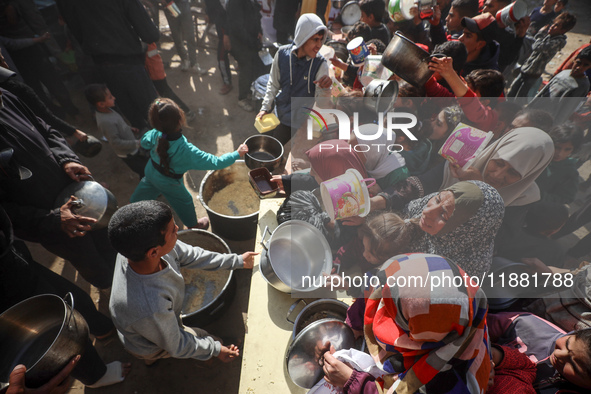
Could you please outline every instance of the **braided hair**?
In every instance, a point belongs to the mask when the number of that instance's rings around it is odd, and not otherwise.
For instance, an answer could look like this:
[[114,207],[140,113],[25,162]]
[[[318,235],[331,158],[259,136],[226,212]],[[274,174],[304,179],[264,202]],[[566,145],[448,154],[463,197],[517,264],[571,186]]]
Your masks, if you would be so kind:
[[173,100],[166,98],[157,98],[151,105],[148,112],[148,116],[151,126],[162,133],[157,146],[156,151],[160,159],[160,163],[168,173],[170,170],[170,159],[168,155],[169,144],[169,140],[174,140],[179,138],[181,133],[180,127],[185,124],[185,116],[184,112]]

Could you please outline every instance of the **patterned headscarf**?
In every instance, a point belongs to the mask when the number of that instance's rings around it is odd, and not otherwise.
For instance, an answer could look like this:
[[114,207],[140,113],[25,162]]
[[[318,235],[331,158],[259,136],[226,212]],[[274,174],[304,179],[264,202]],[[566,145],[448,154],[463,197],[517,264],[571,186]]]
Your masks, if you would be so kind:
[[[427,393],[482,393],[486,391],[491,367],[488,336],[486,324],[487,300],[483,291],[470,282],[454,283],[452,278],[462,278],[465,272],[452,262],[436,255],[422,254],[404,254],[392,258],[385,263],[377,275],[381,283],[366,301],[364,320],[364,332],[369,351],[378,366],[389,374],[376,381],[379,393],[414,394],[424,387]],[[446,278],[436,285],[435,278]]]
[[[497,190],[491,186],[481,181],[466,181],[478,186],[483,196],[483,200],[475,214],[469,219],[448,233],[432,235],[426,233],[410,245],[409,250],[413,252],[434,253],[451,259],[470,275],[483,276],[488,272],[492,263],[494,240],[503,218],[505,209],[503,200]],[[436,192],[419,199],[413,200],[407,205],[405,214],[411,218],[420,218],[423,210],[431,198],[435,197],[440,192]]]

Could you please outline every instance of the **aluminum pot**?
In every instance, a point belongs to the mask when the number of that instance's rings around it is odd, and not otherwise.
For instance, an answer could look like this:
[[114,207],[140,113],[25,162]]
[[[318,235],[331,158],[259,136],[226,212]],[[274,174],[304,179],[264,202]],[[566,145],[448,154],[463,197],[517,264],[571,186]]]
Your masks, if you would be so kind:
[[[207,271],[192,269],[180,269],[185,279],[185,297],[181,319],[186,326],[202,326],[211,323],[223,313],[233,300],[236,288],[236,281],[232,271],[226,270]],[[208,231],[196,229],[178,231],[178,239],[183,242],[210,251],[227,254],[232,252],[227,244],[218,236]],[[200,292],[198,298],[196,292]]]
[[[315,321],[328,318],[340,320],[344,322],[346,320],[348,305],[341,301],[333,299],[320,299],[308,304],[302,299],[299,299],[292,304],[287,313],[286,320],[294,325],[293,329],[292,340],[294,340],[301,331],[307,326]],[[305,306],[298,314],[294,322],[291,317],[295,309],[300,303],[304,303]]]
[[319,360],[328,349],[323,346],[328,342],[337,350],[354,348],[355,343],[354,334],[351,328],[342,321],[338,319],[322,319],[314,322],[305,327],[297,336],[287,349],[285,358],[286,368],[290,377],[295,384],[303,388],[309,389],[313,387],[324,375],[322,367],[319,363]]
[[[278,290],[286,293],[297,292],[310,292],[315,290],[319,287],[313,285],[313,279],[316,278],[317,283],[323,274],[330,274],[332,267],[332,255],[330,247],[325,237],[317,228],[306,222],[298,220],[289,220],[280,225],[271,233],[266,226],[261,243],[265,250],[264,256],[261,255],[259,270],[267,282]],[[271,234],[269,240],[265,243],[267,233]],[[310,282],[304,280],[304,277],[311,277]]]
[[433,71],[428,69],[428,65],[431,55],[420,47],[397,31],[384,52],[382,56],[382,64],[407,82],[417,87],[422,87],[429,79],[433,75]]
[[398,95],[398,82],[391,80],[387,80],[373,79],[364,90],[364,104],[367,108],[376,112],[376,113],[385,112],[393,101],[395,101]]
[[244,161],[247,167],[251,169],[261,168],[262,167],[266,168],[271,172],[275,170],[281,163],[284,152],[284,148],[280,141],[275,138],[268,135],[260,134],[247,138],[244,143],[246,144],[249,150],[246,154]]
[[112,215],[114,214],[118,207],[117,201],[115,197],[112,193],[97,182],[93,181],[83,181],[72,183],[62,190],[56,199],[54,206],[57,208],[62,206],[69,200],[72,195],[78,199],[74,202],[73,212],[78,215],[93,218],[98,221],[91,226],[93,230],[100,229],[107,226]]
[[345,5],[346,1],[347,0],[333,0],[332,3],[332,7],[336,9],[340,9]]
[[[24,364],[27,369],[25,377],[27,387],[36,388],[46,383],[64,368],[67,363],[75,356],[84,352],[89,333],[87,324],[81,314],[74,309],[74,302],[71,292],[64,299],[52,294],[44,294],[29,298],[15,305],[0,315],[0,381],[7,383],[10,373],[17,364]],[[71,305],[63,300],[69,298]]]
[[258,211],[247,215],[239,216],[229,216],[214,211],[207,205],[214,194],[230,184],[239,181],[249,182],[248,175],[249,170],[243,160],[237,160],[234,164],[221,170],[209,171],[203,179],[200,186],[199,193],[199,198],[201,203],[206,210],[211,223],[212,231],[219,236],[232,240],[248,240],[256,237],[258,215]]

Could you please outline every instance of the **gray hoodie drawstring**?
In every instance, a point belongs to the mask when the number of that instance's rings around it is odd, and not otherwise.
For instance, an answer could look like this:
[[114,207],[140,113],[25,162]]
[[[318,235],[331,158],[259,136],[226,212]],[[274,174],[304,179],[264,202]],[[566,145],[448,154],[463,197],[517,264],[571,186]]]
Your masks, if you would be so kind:
[[308,89],[308,94],[311,94],[310,87],[310,79],[312,66],[314,59],[313,57],[312,60],[310,64],[308,75],[308,85],[307,83]]

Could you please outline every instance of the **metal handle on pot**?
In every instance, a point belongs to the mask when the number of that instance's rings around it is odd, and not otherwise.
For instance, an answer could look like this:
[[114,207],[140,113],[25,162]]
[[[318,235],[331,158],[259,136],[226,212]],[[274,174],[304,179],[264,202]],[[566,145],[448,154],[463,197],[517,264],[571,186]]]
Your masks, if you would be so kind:
[[306,305],[308,304],[303,300],[305,299],[298,299],[291,305],[287,312],[286,319],[286,320],[292,324],[295,324],[295,321],[290,320],[290,317],[297,305],[301,302],[302,302]]
[[[74,301],[73,294],[70,292],[68,292],[63,298],[64,301],[71,309],[68,311],[69,315],[66,322],[66,324],[70,329],[70,323],[71,319],[74,314],[73,312],[74,308]],[[68,304],[67,298],[71,299],[70,300],[70,304]]]
[[265,237],[268,232],[270,236],[271,235],[272,235],[271,231],[270,231],[268,226],[266,226],[264,230],[261,239],[260,244],[268,253],[268,249],[265,243]]

